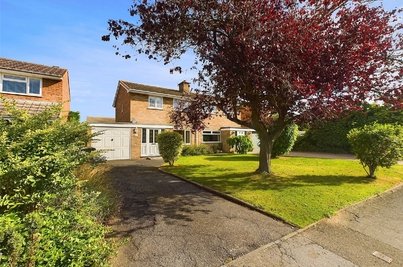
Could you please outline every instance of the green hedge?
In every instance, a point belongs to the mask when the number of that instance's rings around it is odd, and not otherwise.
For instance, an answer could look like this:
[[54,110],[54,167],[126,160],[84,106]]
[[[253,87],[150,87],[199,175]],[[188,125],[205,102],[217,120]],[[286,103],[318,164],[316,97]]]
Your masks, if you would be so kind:
[[0,266],[103,266],[108,264],[108,259],[112,251],[110,244],[105,238],[107,230],[101,222],[98,199],[99,193],[88,189],[73,172],[84,163],[93,162],[94,157],[98,156],[96,152],[86,152],[82,149],[92,138],[88,125],[73,120],[67,122],[57,119],[60,109],[53,108],[33,116],[23,111],[16,109],[13,104],[6,102],[5,106],[13,118],[10,123],[0,120]]
[[372,106],[366,106],[363,111],[357,111],[344,114],[341,118],[325,122],[319,122],[312,124],[310,128],[306,131],[304,135],[298,138],[293,149],[295,151],[326,152],[331,153],[352,153],[351,146],[348,141],[347,135],[352,129],[376,122],[379,123],[392,123],[403,124],[403,111],[399,110],[392,110],[390,107],[370,105]]
[[[209,154],[214,153],[215,148],[207,146],[208,145],[187,145],[182,148],[182,156],[190,156],[205,155]],[[218,151],[218,148],[217,149]]]

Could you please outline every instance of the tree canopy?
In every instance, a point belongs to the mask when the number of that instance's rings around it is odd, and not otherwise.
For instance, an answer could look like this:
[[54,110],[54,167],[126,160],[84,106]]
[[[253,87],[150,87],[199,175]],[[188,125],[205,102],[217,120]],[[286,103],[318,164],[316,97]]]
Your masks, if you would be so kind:
[[[171,118],[178,124],[189,124],[195,129],[204,128],[204,120],[212,116],[214,107],[218,107],[228,119],[257,131],[260,139],[260,171],[270,172],[270,156],[273,142],[290,122],[307,122],[320,119],[334,118],[343,111],[359,109],[363,102],[371,100],[381,100],[402,108],[403,62],[400,58],[403,50],[402,24],[399,20],[402,10],[387,11],[373,1],[343,0],[214,0],[197,1],[185,0],[155,1],[135,0],[129,10],[133,21],[109,20],[109,34],[102,37],[107,42],[112,36],[123,43],[115,46],[118,53],[127,59],[131,54],[120,53],[120,45],[133,47],[134,55],[145,54],[151,59],[163,60],[166,65],[189,51],[195,54],[195,67],[198,71],[196,95],[191,104],[176,111]],[[179,65],[175,70],[182,70]]]

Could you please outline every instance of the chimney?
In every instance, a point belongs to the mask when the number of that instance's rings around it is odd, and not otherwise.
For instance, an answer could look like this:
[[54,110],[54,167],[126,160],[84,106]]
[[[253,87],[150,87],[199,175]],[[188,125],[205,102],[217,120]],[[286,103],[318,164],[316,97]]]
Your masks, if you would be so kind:
[[178,84],[179,88],[179,92],[184,93],[182,94],[186,94],[190,93],[190,83],[189,83],[185,80],[183,81],[182,82]]

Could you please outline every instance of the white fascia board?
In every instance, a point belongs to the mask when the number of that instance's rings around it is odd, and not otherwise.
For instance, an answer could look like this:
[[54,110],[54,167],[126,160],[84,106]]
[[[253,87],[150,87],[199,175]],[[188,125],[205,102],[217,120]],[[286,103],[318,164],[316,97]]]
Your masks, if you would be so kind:
[[167,125],[159,125],[141,124],[129,124],[131,123],[123,124],[118,124],[96,123],[90,123],[92,124],[88,124],[92,127],[119,128],[143,128],[162,129],[173,129],[174,127],[175,126]]
[[17,71],[0,68],[0,73],[5,74],[13,75],[30,77],[35,78],[43,78],[55,80],[62,80],[62,77],[57,76],[45,75],[33,73],[25,71]]
[[252,132],[256,130],[248,128],[242,128],[226,127],[221,127],[220,130],[224,130],[235,131],[248,131]]
[[163,93],[153,92],[143,90],[133,89],[129,89],[129,91],[127,92],[134,93],[143,94],[151,96],[165,97],[169,98],[178,99],[182,99],[183,97],[184,96],[180,96],[168,94]]

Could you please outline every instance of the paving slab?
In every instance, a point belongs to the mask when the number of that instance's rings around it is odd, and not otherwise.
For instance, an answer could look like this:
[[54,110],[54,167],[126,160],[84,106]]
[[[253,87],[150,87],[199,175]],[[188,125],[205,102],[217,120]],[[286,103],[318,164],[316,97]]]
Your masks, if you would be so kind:
[[117,161],[108,163],[112,166],[111,176],[116,189],[123,199],[123,206],[117,219],[110,223],[113,230],[112,236],[126,239],[125,243],[119,248],[117,255],[112,261],[112,266],[219,266],[258,248],[263,245],[280,238],[296,230],[294,227],[214,195],[188,183],[166,174],[160,173],[157,168],[162,162],[157,160],[144,161]]
[[353,267],[358,266],[353,263],[322,247],[311,240],[300,235],[297,235],[278,243],[271,244],[271,245],[250,253],[247,255],[226,265],[226,266],[230,267],[273,266],[288,266],[292,267],[303,266],[321,267],[325,266],[330,267],[342,266],[349,267]]
[[262,247],[227,264],[226,266],[236,267],[243,266],[360,266],[403,266],[403,185],[390,191],[341,211],[334,217],[323,220],[318,223]]

